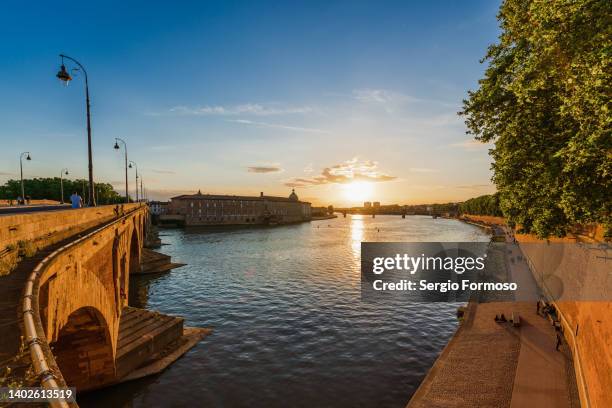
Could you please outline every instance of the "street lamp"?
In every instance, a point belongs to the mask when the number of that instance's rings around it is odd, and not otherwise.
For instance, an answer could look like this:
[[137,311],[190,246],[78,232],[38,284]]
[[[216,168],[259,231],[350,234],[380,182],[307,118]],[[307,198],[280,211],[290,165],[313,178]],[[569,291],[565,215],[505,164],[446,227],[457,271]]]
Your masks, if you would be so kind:
[[127,149],[127,145],[125,141],[119,138],[115,138],[116,143],[115,141],[114,149],[118,150],[120,149],[119,142],[123,143],[125,154],[125,187],[126,203],[130,202],[129,201],[128,182],[128,162]]
[[27,155],[26,160],[30,161],[31,160],[30,153],[28,152],[22,152],[20,155],[20,165],[21,185],[21,192],[22,202],[26,203],[25,202],[24,182],[23,177],[23,163],[22,163],[24,155]]
[[140,180],[141,196],[140,194],[141,200],[144,200],[145,196],[144,197],[143,184],[143,178],[141,174]]
[[83,72],[85,80],[86,107],[87,123],[88,151],[88,162],[89,184],[88,188],[89,198],[89,206],[95,206],[96,202],[94,190],[93,172],[92,153],[91,123],[90,116],[90,103],[88,85],[88,78],[87,73],[83,65],[73,58],[66,55],[60,54],[61,60],[62,61],[60,69],[56,76],[61,81],[67,86],[68,84],[73,78],[67,70],[64,64],[64,58],[72,61],[77,64],[79,68],[75,68],[71,71],[76,71],[80,70]]
[[136,195],[136,201],[137,203],[139,199],[138,192],[138,174],[137,165],[135,162],[131,161],[129,161],[129,165],[128,167],[130,168],[134,167],[135,169],[136,179],[135,177]]
[[63,175],[68,175],[69,173],[67,168],[63,168],[60,173],[60,182],[61,196],[60,203],[63,204],[64,204],[64,199],[63,180]]

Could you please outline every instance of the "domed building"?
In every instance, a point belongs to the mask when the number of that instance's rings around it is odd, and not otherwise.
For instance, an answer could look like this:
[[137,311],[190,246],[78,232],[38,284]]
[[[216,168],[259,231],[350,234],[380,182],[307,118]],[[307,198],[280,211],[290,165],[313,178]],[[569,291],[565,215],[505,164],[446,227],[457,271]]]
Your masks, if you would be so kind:
[[179,222],[187,226],[226,225],[260,224],[275,225],[310,221],[312,217],[310,203],[301,201],[293,188],[288,197],[268,196],[261,192],[259,196],[243,196],[203,194],[199,189],[196,194],[182,195],[171,198],[166,215],[159,216],[161,222],[166,216],[173,219],[182,218]]
[[295,189],[292,189],[292,191],[290,195],[289,194],[289,199],[292,201],[299,201],[297,194],[295,193]]

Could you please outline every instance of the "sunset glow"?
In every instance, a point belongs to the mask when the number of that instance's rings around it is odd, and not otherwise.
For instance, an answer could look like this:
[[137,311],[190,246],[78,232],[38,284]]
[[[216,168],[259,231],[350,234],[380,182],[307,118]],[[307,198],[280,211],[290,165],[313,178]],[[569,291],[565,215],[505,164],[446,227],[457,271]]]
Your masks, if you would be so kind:
[[372,183],[366,182],[356,181],[358,182],[353,182],[343,185],[343,194],[345,199],[351,202],[356,203],[362,203],[363,201],[367,201],[371,199],[374,188]]

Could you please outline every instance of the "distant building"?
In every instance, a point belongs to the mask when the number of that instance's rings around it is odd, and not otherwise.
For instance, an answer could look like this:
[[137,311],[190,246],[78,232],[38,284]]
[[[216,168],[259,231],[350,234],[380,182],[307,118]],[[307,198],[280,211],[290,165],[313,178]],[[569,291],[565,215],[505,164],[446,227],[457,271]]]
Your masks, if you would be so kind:
[[166,214],[168,206],[169,206],[169,202],[155,201],[151,201],[147,204],[149,204],[151,214],[156,215],[161,215]]
[[367,209],[367,208],[371,208],[372,204],[371,202],[367,201],[365,201],[363,206]]
[[[288,197],[265,196],[262,191],[259,197],[251,196],[215,195],[198,193],[190,195],[183,195],[172,198],[166,216],[175,221],[177,216],[181,217],[183,224],[187,226],[264,224],[271,225],[293,223],[311,220],[311,204],[307,202],[301,202],[294,190]],[[164,222],[164,216],[159,219]]]
[[380,202],[373,202],[373,208],[377,209],[380,208]]

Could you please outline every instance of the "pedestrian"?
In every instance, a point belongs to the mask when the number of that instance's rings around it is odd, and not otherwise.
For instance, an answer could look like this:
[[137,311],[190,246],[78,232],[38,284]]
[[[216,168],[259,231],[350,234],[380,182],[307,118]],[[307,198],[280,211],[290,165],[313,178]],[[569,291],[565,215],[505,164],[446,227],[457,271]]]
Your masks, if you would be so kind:
[[556,336],[557,341],[556,346],[556,351],[559,351],[559,347],[560,347],[562,343],[562,339],[559,333],[557,333]]
[[538,299],[537,304],[537,309],[536,314],[538,314],[539,316],[540,312],[540,302]]
[[82,199],[80,195],[79,195],[75,190],[71,196],[70,195],[71,204],[72,208],[81,208],[82,206]]

